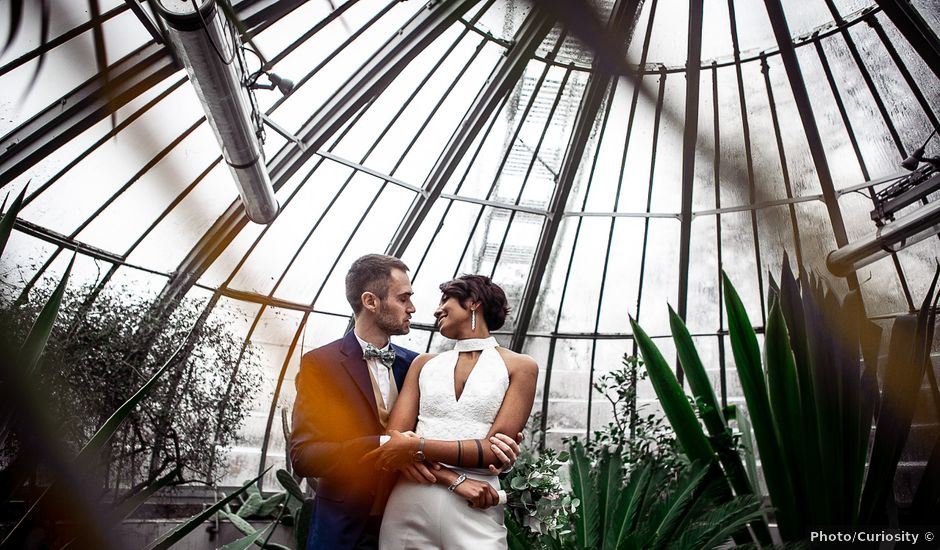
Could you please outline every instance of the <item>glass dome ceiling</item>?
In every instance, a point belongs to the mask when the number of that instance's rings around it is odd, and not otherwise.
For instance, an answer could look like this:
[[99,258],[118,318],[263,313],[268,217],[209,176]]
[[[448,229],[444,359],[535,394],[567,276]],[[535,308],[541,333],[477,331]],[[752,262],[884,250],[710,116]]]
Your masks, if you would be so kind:
[[[551,441],[608,422],[607,403],[591,383],[634,351],[627,318],[632,314],[653,337],[669,335],[667,302],[683,314],[726,402],[741,401],[721,306],[720,269],[733,279],[755,324],[763,325],[768,274],[778,272],[786,252],[793,266],[823,274],[827,253],[872,231],[870,185],[902,174],[899,164],[936,126],[940,92],[937,50],[916,40],[899,2],[860,0],[729,2],[661,0],[580,3],[497,0],[434,2],[240,1],[233,6],[268,69],[297,83],[290,93],[256,90],[257,107],[267,116],[265,153],[281,212],[269,226],[248,222],[196,93],[168,50],[146,3],[113,1],[49,3],[48,38],[42,41],[38,3],[26,3],[21,28],[1,58],[0,182],[11,197],[26,187],[26,200],[0,271],[3,295],[11,301],[59,277],[78,248],[73,284],[130,285],[168,315],[174,299],[202,299],[210,315],[235,312],[233,331],[262,350],[265,381],[232,457],[229,485],[285,458],[277,411],[294,403],[293,378],[303,352],[342,336],[350,321],[342,284],[350,262],[366,252],[398,254],[411,268],[417,311],[412,332],[396,342],[421,352],[446,344],[432,329],[439,283],[466,272],[488,274],[506,289],[514,309],[499,340],[536,358],[542,370],[536,405]],[[858,271],[858,281],[829,277],[840,290],[860,283],[869,316],[886,318],[913,309],[933,270],[938,240],[929,239]],[[914,2],[913,12],[936,37],[940,16],[929,2]],[[591,22],[614,20],[609,32],[592,32]],[[2,20],[0,35],[7,35],[12,21]]]

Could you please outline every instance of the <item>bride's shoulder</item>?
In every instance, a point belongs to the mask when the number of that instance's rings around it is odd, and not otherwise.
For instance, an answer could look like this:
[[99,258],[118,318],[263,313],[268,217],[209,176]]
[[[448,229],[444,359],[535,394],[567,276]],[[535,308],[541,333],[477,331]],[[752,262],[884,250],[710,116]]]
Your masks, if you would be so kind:
[[411,368],[415,368],[419,369],[422,367],[432,359],[439,355],[435,353],[424,353],[426,354],[421,354],[416,357],[411,364]]
[[537,363],[531,356],[515,352],[507,348],[499,347],[497,350],[510,372],[519,371],[526,373],[537,373],[538,369]]

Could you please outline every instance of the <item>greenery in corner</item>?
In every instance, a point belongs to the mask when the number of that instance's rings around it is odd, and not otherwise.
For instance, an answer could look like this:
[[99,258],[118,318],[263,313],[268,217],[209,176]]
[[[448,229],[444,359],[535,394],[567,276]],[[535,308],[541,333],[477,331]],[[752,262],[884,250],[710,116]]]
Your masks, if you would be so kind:
[[[6,508],[25,495],[24,512],[16,524],[0,533],[3,546],[18,546],[28,539],[33,545],[114,548],[121,546],[111,530],[162,488],[180,481],[186,467],[184,461],[171,462],[184,456],[178,444],[172,445],[173,453],[162,452],[172,464],[153,473],[152,464],[166,462],[158,452],[165,447],[143,445],[144,435],[157,435],[175,443],[183,443],[172,418],[183,399],[170,399],[161,387],[168,377],[197,383],[204,372],[187,364],[201,359],[192,353],[198,329],[176,330],[163,344],[157,343],[142,365],[121,361],[141,349],[127,350],[124,338],[131,326],[117,316],[122,312],[83,307],[71,317],[58,315],[64,306],[73,305],[77,298],[66,290],[74,258],[57,284],[45,297],[4,316],[4,330],[0,332],[0,358],[5,366],[0,381],[0,442],[4,450],[0,488]],[[141,446],[149,460],[135,461],[143,469],[150,463],[150,476],[132,484],[131,477],[122,478],[121,459]],[[0,257],[10,236],[25,195],[25,189],[14,199],[0,220]],[[149,546],[165,549],[200,525],[201,521],[184,523]],[[52,405],[84,403],[93,410],[67,409],[67,416],[56,417]],[[210,515],[247,489],[247,485],[209,508]],[[168,427],[166,432],[149,432],[162,416]],[[103,489],[102,481],[110,479],[112,487],[124,493],[118,496]],[[83,356],[81,343],[98,342],[101,347],[85,349],[89,357]],[[74,382],[77,387],[67,388],[50,381],[60,375],[66,384]],[[70,381],[65,374],[69,368],[84,368]],[[243,414],[236,404],[234,429]],[[151,407],[155,417],[140,416]],[[100,302],[120,309],[117,301]],[[73,436],[67,445],[62,434]],[[74,391],[70,401],[63,392]]]
[[[150,301],[127,287],[107,287],[101,291],[91,284],[68,288],[61,298],[61,311],[37,366],[37,375],[49,391],[54,417],[74,419],[61,424],[60,438],[76,449],[160,365],[165,363],[184,340],[189,342],[171,362],[170,371],[131,413],[108,444],[102,456],[102,487],[112,487],[115,498],[120,499],[124,489],[146,486],[173,472],[168,484],[175,485],[191,482],[212,484],[223,474],[225,449],[230,446],[250,409],[251,399],[260,380],[260,355],[252,344],[241,351],[243,340],[228,329],[232,315],[220,312],[200,321],[204,307],[195,301],[183,301],[152,343],[136,328],[149,322]],[[25,302],[4,308],[0,314],[0,326],[17,341],[23,341],[27,327],[51,292],[36,289]],[[0,449],[2,467],[16,458],[16,442],[10,439]],[[149,348],[143,362],[127,359]],[[187,339],[188,327],[196,327]],[[88,296],[95,296],[93,303],[87,303]]]
[[[753,328],[738,293],[727,276],[723,277],[730,340],[762,465],[762,472],[784,541],[803,541],[814,526],[887,524],[887,510],[894,507],[893,482],[926,372],[934,395],[940,394],[928,365],[933,332],[936,275],[917,315],[899,317],[894,324],[887,352],[884,381],[879,387],[877,371],[882,330],[867,319],[857,290],[840,300],[820,279],[803,275],[794,278],[785,259],[779,286],[771,284],[763,357]],[[693,459],[702,460],[713,456],[720,460],[727,483],[738,496],[752,493],[757,481],[747,474],[729,443],[729,433],[697,353],[680,318],[671,312],[672,329],[678,355],[700,410],[696,419],[668,364],[639,326],[634,323],[634,331],[659,397],[684,451]],[[915,522],[937,517],[940,501],[940,484],[921,482],[910,510],[902,510],[902,521]],[[923,480],[940,480],[940,460],[928,462]]]

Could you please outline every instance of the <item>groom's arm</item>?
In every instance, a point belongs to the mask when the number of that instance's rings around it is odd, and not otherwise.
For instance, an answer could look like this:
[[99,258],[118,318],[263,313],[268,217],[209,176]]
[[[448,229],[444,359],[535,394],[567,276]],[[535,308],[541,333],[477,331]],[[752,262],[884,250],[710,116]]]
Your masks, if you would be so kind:
[[292,415],[292,431],[290,441],[290,457],[294,472],[305,477],[327,477],[335,475],[344,469],[351,472],[352,466],[358,464],[364,455],[378,446],[379,435],[340,440],[335,436],[342,431],[342,426],[329,425],[339,417],[334,409],[338,409],[337,397],[324,382],[320,367],[312,357],[304,357],[295,382],[297,392]]
[[[502,405],[486,438],[478,440],[425,440],[423,451],[428,460],[458,466],[477,468],[486,468],[490,466],[502,467],[504,462],[497,452],[499,447],[489,439],[497,434],[520,433],[529,417],[533,404],[538,375],[538,366],[529,356],[514,354],[504,359],[510,371],[510,383],[503,400]],[[376,450],[369,453],[368,457],[377,459],[377,466],[397,469],[407,464],[410,458],[420,448],[419,440],[407,437],[397,432],[390,430],[391,439]]]

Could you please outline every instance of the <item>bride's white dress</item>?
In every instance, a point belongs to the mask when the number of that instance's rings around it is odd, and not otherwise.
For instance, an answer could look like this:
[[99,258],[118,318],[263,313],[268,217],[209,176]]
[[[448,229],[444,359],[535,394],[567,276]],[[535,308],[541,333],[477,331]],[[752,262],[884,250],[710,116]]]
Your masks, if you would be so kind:
[[[421,485],[401,477],[392,491],[385,509],[381,530],[379,547],[383,550],[416,549],[507,549],[502,504],[483,510],[468,507],[468,502],[441,485]],[[507,367],[495,347],[487,347],[481,353],[467,380],[459,400],[455,397],[454,374],[459,352],[455,350],[440,354],[425,363],[419,378],[420,400],[416,433],[428,439],[448,440],[481,439],[486,437],[501,406],[509,383]],[[498,478],[485,470],[450,467],[472,478],[486,481],[499,490]],[[478,453],[475,444],[462,449],[472,457]]]

